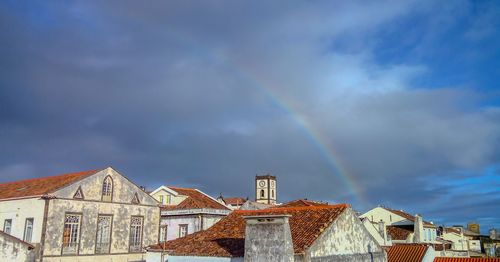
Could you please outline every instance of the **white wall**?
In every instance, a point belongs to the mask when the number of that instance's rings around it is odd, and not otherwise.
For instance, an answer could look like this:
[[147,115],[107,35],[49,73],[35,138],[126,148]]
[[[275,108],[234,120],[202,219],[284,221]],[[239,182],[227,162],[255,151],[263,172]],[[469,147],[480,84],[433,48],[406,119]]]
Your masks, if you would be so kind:
[[168,226],[167,231],[167,240],[173,240],[178,238],[179,236],[179,225],[183,224],[187,224],[188,226],[188,234],[191,234],[195,232],[199,231],[199,221],[198,217],[194,216],[170,216],[166,218],[164,217],[161,218],[161,224],[162,226],[166,225]]
[[44,199],[34,198],[26,199],[4,201],[0,201],[0,230],[4,229],[4,223],[6,219],[12,219],[12,224],[11,235],[23,240],[26,220],[28,218],[33,218],[34,220],[32,240],[31,243],[36,244],[40,243],[44,212],[45,203]]
[[413,224],[413,222],[405,218],[395,214],[381,207],[377,207],[368,211],[360,216],[360,218],[368,218],[370,221],[375,222],[379,222],[380,220],[384,221],[386,225],[399,224]]
[[5,261],[28,262],[35,262],[35,250],[33,249],[30,250],[28,246],[17,239],[5,234],[0,234],[0,261]]

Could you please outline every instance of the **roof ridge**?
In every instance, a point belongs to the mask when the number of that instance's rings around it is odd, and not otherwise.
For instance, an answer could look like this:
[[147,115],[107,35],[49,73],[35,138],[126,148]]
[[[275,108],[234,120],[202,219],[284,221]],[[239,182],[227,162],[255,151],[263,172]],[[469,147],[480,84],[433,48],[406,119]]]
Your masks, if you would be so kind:
[[277,212],[277,210],[284,211],[290,211],[307,210],[316,209],[314,210],[328,209],[341,208],[345,208],[349,207],[349,204],[336,204],[334,205],[313,206],[301,206],[287,207],[269,208],[258,210],[236,210],[233,212],[242,213],[250,213],[261,212],[265,213],[267,212],[271,213],[273,212]]

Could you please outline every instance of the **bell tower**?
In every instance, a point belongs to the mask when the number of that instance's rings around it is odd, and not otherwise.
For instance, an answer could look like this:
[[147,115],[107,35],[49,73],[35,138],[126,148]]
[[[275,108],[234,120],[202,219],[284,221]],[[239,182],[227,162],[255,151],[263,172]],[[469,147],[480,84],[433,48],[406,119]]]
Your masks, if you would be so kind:
[[276,204],[277,194],[277,190],[276,177],[269,174],[261,176],[257,175],[256,175],[255,179],[256,201],[257,202],[267,204]]

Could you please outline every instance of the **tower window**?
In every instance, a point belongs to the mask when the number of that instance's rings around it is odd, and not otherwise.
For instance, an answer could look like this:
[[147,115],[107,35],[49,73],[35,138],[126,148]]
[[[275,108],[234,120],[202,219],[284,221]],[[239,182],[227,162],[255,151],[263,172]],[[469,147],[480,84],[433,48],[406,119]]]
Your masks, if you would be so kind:
[[102,189],[102,200],[110,202],[112,200],[113,188],[113,182],[111,177],[109,176],[108,176],[104,179]]
[[274,194],[274,190],[271,190],[271,197],[274,198],[276,196]]
[[265,197],[265,194],[264,190],[261,190],[260,193],[260,197],[263,198]]

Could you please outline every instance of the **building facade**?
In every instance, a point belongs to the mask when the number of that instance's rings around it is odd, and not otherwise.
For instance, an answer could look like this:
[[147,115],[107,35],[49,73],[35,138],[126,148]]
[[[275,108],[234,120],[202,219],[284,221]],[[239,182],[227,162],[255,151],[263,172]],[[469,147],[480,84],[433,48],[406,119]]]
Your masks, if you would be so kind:
[[158,241],[160,211],[157,202],[139,187],[110,167],[103,169],[0,184],[0,221],[3,225],[4,231],[9,234],[31,244],[36,248],[36,261],[74,261],[77,256],[79,261],[139,261],[144,259],[144,247]]
[[255,178],[255,182],[256,202],[262,203],[265,204],[273,204],[273,205],[277,203],[277,184],[276,177],[271,175],[267,175],[259,176],[257,175]]
[[160,242],[164,242],[188,235],[199,231],[207,229],[231,212],[229,208],[210,196],[197,189],[162,186],[150,193],[152,197],[161,203],[160,238]]

